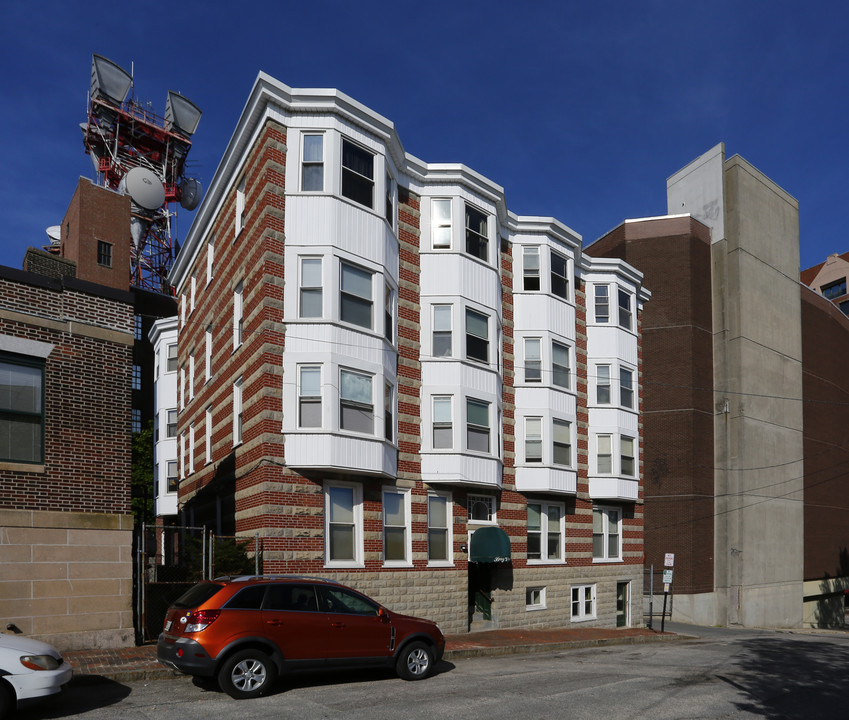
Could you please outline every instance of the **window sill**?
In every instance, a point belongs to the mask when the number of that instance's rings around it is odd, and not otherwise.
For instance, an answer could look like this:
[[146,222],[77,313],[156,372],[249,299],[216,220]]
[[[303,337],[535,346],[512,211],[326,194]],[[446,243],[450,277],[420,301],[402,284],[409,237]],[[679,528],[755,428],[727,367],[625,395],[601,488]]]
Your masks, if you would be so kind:
[[597,619],[596,615],[591,615],[593,616],[571,617],[569,622],[576,623],[593,621]]
[[455,567],[453,561],[447,560],[431,561],[429,560],[427,564],[427,568],[444,568]]
[[534,612],[538,611],[547,610],[547,607],[544,605],[540,605],[536,606],[526,606],[526,612]]
[[623,564],[624,560],[621,558],[608,559],[602,558],[593,558],[593,564]]
[[528,566],[545,566],[568,565],[568,562],[562,559],[547,560],[531,559],[527,559],[526,562]]
[[45,464],[16,462],[12,461],[0,461],[0,470],[4,470],[17,472],[41,474],[46,474],[46,469]]
[[382,567],[386,569],[408,569],[413,567],[413,563],[409,561],[384,561]]
[[323,565],[327,569],[362,569],[366,566],[362,562],[350,561],[332,561]]

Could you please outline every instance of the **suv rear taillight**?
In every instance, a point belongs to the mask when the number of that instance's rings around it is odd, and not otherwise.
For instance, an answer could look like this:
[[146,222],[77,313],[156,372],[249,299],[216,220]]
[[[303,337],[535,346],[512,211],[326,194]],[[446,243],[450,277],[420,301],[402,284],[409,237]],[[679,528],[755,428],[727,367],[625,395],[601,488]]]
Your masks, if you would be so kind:
[[190,612],[186,617],[185,633],[201,632],[219,617],[220,610],[201,610]]

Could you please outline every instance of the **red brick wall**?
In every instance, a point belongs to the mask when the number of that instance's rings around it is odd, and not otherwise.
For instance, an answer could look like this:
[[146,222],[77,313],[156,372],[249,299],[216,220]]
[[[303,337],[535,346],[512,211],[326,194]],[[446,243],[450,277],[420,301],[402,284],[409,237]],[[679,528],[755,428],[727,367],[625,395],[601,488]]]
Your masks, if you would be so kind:
[[804,462],[805,477],[804,544],[804,576],[806,580],[849,575],[849,444],[846,439],[849,426],[849,375],[846,370],[846,359],[849,355],[849,320],[832,303],[801,285],[803,382]]
[[585,250],[591,255],[624,259],[644,274],[644,286],[653,294],[642,313],[643,467],[645,502],[645,563],[662,570],[665,552],[675,553],[675,586],[678,593],[710,592],[713,588],[714,487],[713,472],[713,389],[710,238],[708,229],[688,216],[622,224]]
[[105,296],[79,290],[87,285],[70,279],[63,287],[61,281],[41,279],[24,273],[0,276],[0,334],[49,343],[55,346],[45,363],[45,459],[43,470],[37,466],[31,472],[0,466],[0,507],[24,510],[43,510],[103,513],[128,513],[130,493],[130,396],[133,316],[131,295],[109,291]]

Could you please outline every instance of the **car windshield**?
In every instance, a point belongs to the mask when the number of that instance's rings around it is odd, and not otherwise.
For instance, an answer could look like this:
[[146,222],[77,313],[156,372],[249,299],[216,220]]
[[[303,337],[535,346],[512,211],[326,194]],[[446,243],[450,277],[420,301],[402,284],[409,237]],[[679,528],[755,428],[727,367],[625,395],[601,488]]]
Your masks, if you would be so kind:
[[197,607],[207,601],[221,589],[222,585],[208,582],[195,585],[178,598],[173,604],[173,607],[184,609],[193,608]]

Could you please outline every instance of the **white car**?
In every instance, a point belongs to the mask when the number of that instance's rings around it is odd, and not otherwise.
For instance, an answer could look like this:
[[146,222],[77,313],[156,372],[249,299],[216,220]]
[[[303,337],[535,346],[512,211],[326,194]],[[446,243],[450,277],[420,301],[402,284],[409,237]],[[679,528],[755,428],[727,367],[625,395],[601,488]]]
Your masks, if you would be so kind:
[[26,637],[0,633],[0,720],[4,720],[10,716],[19,703],[33,699],[57,693],[71,680],[73,672],[72,667],[64,661],[59,652],[49,644]]

